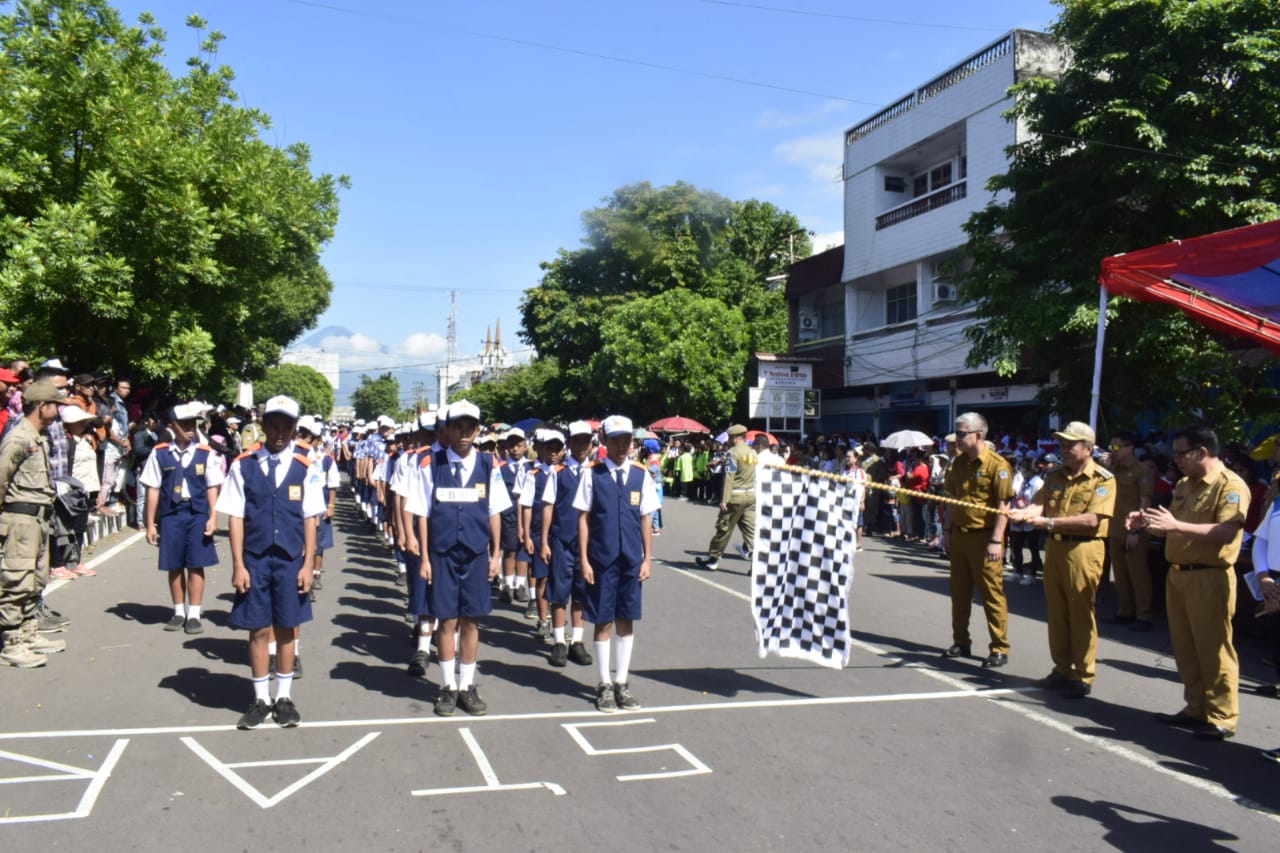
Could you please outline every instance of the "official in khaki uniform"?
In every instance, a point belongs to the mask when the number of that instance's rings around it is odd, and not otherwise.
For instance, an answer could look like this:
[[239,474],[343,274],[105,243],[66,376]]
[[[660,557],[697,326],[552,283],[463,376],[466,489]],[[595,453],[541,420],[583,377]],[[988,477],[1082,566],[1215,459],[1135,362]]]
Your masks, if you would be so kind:
[[1231,636],[1236,597],[1235,563],[1241,546],[1243,526],[1251,499],[1247,484],[1220,461],[1217,435],[1207,427],[1191,427],[1174,434],[1171,451],[1184,477],[1176,484],[1171,508],[1153,507],[1129,516],[1129,529],[1143,529],[1166,536],[1165,556],[1170,566],[1166,586],[1166,608],[1178,672],[1184,684],[1185,708],[1174,714],[1156,714],[1156,719],[1165,724],[1191,729],[1198,740],[1220,741],[1234,736],[1238,720],[1238,661]]
[[727,432],[731,447],[725,458],[725,473],[723,491],[719,503],[719,511],[713,536],[708,549],[709,556],[694,558],[697,565],[713,571],[719,569],[719,560],[728,545],[735,526],[740,529],[743,537],[746,555],[754,551],[755,505],[755,473],[758,462],[756,454],[745,441],[746,427],[741,425],[731,425]]
[[1152,584],[1148,558],[1148,535],[1145,530],[1129,531],[1123,521],[1132,513],[1153,506],[1154,474],[1149,466],[1135,456],[1136,435],[1121,431],[1112,436],[1108,468],[1115,477],[1115,511],[1112,517],[1121,521],[1110,525],[1109,548],[1117,601],[1115,615],[1107,621],[1113,624],[1127,624],[1132,631],[1149,631],[1152,626]]
[[49,571],[47,546],[55,492],[52,482],[46,429],[59,418],[58,402],[67,396],[50,381],[42,380],[32,384],[24,393],[23,420],[0,442],[0,540],[3,544],[3,557],[0,561],[0,629],[3,633],[3,648],[0,652],[0,661],[7,665],[25,668],[44,666],[47,662],[47,654],[65,650],[65,642],[38,634],[38,597],[41,584],[38,575]]
[[1024,521],[1046,533],[1044,572],[1049,646],[1054,668],[1037,686],[1060,690],[1064,698],[1082,698],[1089,695],[1094,680],[1097,642],[1096,594],[1106,569],[1106,538],[1117,498],[1113,474],[1095,463],[1092,457],[1097,437],[1089,424],[1073,422],[1054,434],[1060,444],[1061,466],[1048,473],[1031,506],[1014,514],[1014,521]]
[[[989,654],[983,661],[983,667],[1001,667],[1007,663],[1009,649],[1007,600],[1004,593],[1002,559],[1007,516],[958,506],[947,506],[942,546],[950,555],[950,590],[952,609],[953,645],[942,653],[944,657],[967,657],[971,651],[969,624],[974,586],[978,587],[990,636]],[[973,411],[956,417],[954,436],[958,454],[948,469],[944,482],[945,493],[950,497],[996,509],[1008,508],[1013,496],[1012,470],[1008,462],[987,447],[985,440],[988,428],[985,418]]]

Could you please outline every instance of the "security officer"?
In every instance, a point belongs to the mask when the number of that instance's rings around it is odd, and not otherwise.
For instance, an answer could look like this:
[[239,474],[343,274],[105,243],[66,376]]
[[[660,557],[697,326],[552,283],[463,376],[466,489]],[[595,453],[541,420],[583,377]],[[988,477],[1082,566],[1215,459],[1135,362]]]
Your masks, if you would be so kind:
[[0,628],[3,632],[3,648],[0,652],[0,660],[6,665],[24,668],[43,666],[47,663],[47,654],[65,651],[65,642],[39,634],[38,594],[47,583],[49,569],[47,548],[50,520],[56,495],[52,481],[46,429],[59,418],[58,403],[67,396],[48,379],[34,382],[24,393],[23,420],[9,431],[0,444],[0,540],[3,544],[3,557],[0,561]]
[[[997,668],[1008,662],[1008,609],[1003,587],[1002,561],[1006,516],[959,506],[949,506],[947,510],[942,545],[950,556],[950,589],[952,609],[953,643],[941,656],[950,658],[968,656],[971,650],[969,623],[974,585],[978,587],[984,610],[990,639],[989,654],[983,661],[983,667]],[[949,468],[944,481],[945,494],[953,498],[997,509],[1007,508],[1013,496],[1013,480],[1010,464],[986,445],[987,421],[979,413],[969,412],[956,417],[954,434],[958,455]]]
[[1132,631],[1149,631],[1152,627],[1152,585],[1148,557],[1148,534],[1144,531],[1129,531],[1123,522],[1130,513],[1148,508],[1153,504],[1154,475],[1150,468],[1135,456],[1136,435],[1128,432],[1113,433],[1110,447],[1109,468],[1115,476],[1115,511],[1112,518],[1123,520],[1110,526],[1109,546],[1117,601],[1115,615],[1109,621],[1113,624],[1127,624]]
[[733,425],[727,430],[731,449],[726,456],[724,486],[714,533],[708,549],[709,556],[695,558],[696,565],[712,571],[718,570],[720,557],[728,545],[735,526],[742,532],[746,555],[754,552],[755,505],[755,471],[758,461],[755,453],[745,441],[746,427],[742,425]]
[[1060,690],[1063,697],[1077,699],[1089,695],[1094,680],[1097,639],[1095,600],[1105,569],[1107,532],[1117,499],[1113,474],[1095,463],[1092,456],[1096,440],[1095,432],[1087,423],[1073,422],[1054,434],[1059,441],[1063,464],[1049,473],[1030,506],[1015,513],[1012,520],[1027,522],[1034,528],[1045,531],[1044,579],[1050,652],[1055,669],[1036,686]]
[[1184,685],[1185,707],[1174,714],[1156,714],[1156,719],[1164,724],[1191,729],[1198,740],[1221,741],[1234,736],[1238,718],[1238,661],[1231,637],[1236,598],[1235,562],[1241,545],[1243,526],[1249,508],[1250,492],[1247,484],[1220,461],[1218,439],[1213,430],[1199,425],[1176,432],[1171,443],[1174,459],[1185,476],[1176,484],[1171,508],[1154,507],[1129,515],[1129,529],[1143,529],[1166,536],[1165,556],[1170,566],[1166,584],[1166,609],[1177,666]]

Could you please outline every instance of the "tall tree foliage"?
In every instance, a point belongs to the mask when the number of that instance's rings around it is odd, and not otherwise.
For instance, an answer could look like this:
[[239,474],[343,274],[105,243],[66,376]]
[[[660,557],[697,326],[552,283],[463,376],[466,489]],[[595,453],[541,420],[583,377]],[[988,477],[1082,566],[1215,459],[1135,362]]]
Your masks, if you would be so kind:
[[130,371],[184,394],[220,387],[229,375],[256,379],[327,306],[330,284],[318,254],[333,235],[337,218],[337,188],[345,179],[310,174],[308,147],[299,143],[280,151],[259,137],[271,125],[266,114],[237,105],[231,69],[212,65],[222,36],[193,15],[187,23],[204,34],[200,55],[190,58],[186,75],[175,79],[162,64],[165,34],[148,14],[140,18],[141,27],[127,26],[105,0],[22,0],[0,19],[0,253],[0,350],[58,356],[74,364]]
[[310,366],[294,364],[282,364],[268,369],[262,378],[254,383],[254,402],[260,409],[269,398],[279,395],[286,395],[298,401],[302,414],[314,414],[326,419],[333,410],[335,396],[333,387],[323,374]]
[[[971,329],[971,365],[992,361],[1006,375],[1025,365],[1041,381],[1059,372],[1048,402],[1072,416],[1087,411],[1100,262],[1104,256],[1280,216],[1280,5],[1276,0],[1058,0],[1063,11],[1052,33],[1070,53],[1071,65],[1061,79],[1033,78],[1016,85],[1014,115],[1032,135],[1013,148],[1010,169],[990,183],[1000,196],[966,224],[973,267],[958,276],[967,296],[976,299],[981,323]],[[1172,309],[1117,299],[1110,306],[1103,390],[1104,412],[1121,425],[1144,413],[1177,421],[1203,416],[1232,431],[1246,412],[1271,405],[1259,366],[1247,367],[1227,351],[1223,340]]]
[[361,375],[358,387],[351,393],[350,398],[357,418],[368,420],[384,415],[395,418],[401,411],[399,381],[388,371],[375,379],[367,375]]
[[[662,343],[691,354],[686,364],[743,364],[752,350],[778,350],[786,347],[786,306],[783,291],[769,280],[794,259],[810,255],[811,242],[795,216],[758,199],[738,202],[683,182],[657,188],[646,182],[619,188],[599,207],[583,213],[584,245],[576,250],[561,249],[554,260],[544,263],[542,283],[524,293],[521,338],[559,365],[561,375],[547,383],[554,397],[569,397],[579,408],[599,413],[610,407],[651,413],[646,407],[668,408],[665,400],[645,392],[618,394],[619,382],[627,379],[632,363],[628,350],[644,355],[644,347]],[[637,337],[634,323],[651,313],[665,319],[673,303],[703,306],[714,303],[720,311],[702,311],[669,329],[670,340]],[[726,415],[723,391],[697,397],[709,409],[685,412],[713,419]],[[651,390],[669,390],[691,378],[677,371]],[[653,300],[674,290],[685,294],[674,302]]]

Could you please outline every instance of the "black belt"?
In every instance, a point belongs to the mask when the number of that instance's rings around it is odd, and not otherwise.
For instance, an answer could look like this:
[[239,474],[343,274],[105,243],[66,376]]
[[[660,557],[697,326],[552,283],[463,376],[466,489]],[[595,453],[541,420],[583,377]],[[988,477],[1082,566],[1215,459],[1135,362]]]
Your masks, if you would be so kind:
[[1174,570],[1183,571],[1214,570],[1225,570],[1229,567],[1221,566],[1215,566],[1203,564],[1174,564],[1170,563],[1169,567]]
[[987,532],[993,531],[993,527],[971,527],[967,528],[956,528],[960,532],[967,533],[980,531]]
[[21,502],[12,502],[7,504],[3,508],[3,512],[10,512],[44,519],[48,518],[52,510],[52,505],[48,504],[37,504]]
[[1101,541],[1103,537],[1074,535],[1068,534],[1060,534],[1056,533],[1051,535],[1055,541],[1074,542],[1082,542]]

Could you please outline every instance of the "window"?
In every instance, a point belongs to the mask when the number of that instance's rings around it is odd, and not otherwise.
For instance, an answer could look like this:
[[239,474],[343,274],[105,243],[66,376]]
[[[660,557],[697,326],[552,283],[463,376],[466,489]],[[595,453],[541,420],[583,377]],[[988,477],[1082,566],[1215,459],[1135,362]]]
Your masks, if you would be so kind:
[[[954,161],[948,160],[942,163],[937,164],[921,172],[913,177],[913,198],[917,198],[952,184],[954,180]],[[961,170],[964,171],[966,165],[962,156],[961,161]]]
[[902,285],[886,289],[886,324],[891,325],[907,322],[915,319],[917,315],[917,287],[915,282],[911,282]]
[[905,192],[906,186],[905,178],[898,176],[884,176],[884,188],[886,192],[899,193]]

